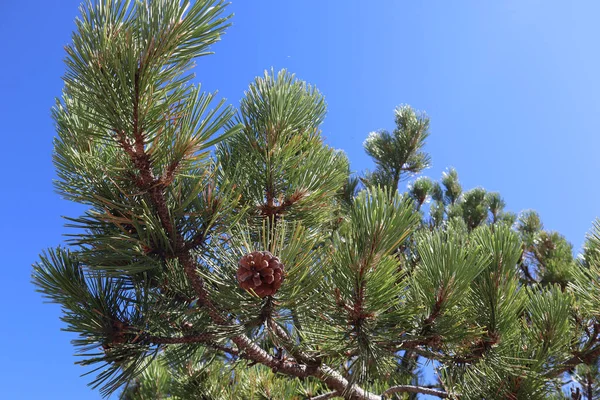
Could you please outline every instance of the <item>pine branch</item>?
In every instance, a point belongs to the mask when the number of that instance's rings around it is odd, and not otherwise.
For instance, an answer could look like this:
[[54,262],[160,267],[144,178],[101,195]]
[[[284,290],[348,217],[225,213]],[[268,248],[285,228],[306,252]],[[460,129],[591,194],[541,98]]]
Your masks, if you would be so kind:
[[269,195],[270,191],[267,191],[267,200],[266,204],[261,205],[258,207],[262,216],[271,219],[273,216],[278,217],[284,213],[296,203],[301,200],[306,196],[307,192],[306,191],[296,190],[292,195],[285,198],[282,203],[276,206],[274,199],[272,195]]
[[326,393],[314,397],[310,397],[309,399],[306,400],[326,400],[339,396],[339,392],[335,391],[330,392]]
[[[443,175],[444,191],[430,182],[411,192],[417,210],[396,192],[400,181],[430,165],[429,155],[421,151],[428,135],[429,119],[406,106],[396,109],[396,130],[372,134],[364,145],[378,166],[368,181],[393,186],[391,191],[348,192],[347,207],[339,208],[339,189],[348,182],[349,161],[323,144],[318,131],[326,110],[321,94],[285,71],[258,79],[243,101],[235,127],[234,110],[205,112],[212,98],[187,85],[191,76],[185,75],[195,57],[205,54],[208,45],[218,40],[225,19],[217,19],[223,2],[169,0],[156,2],[127,2],[90,3],[69,53],[64,102],[57,105],[57,121],[60,128],[56,162],[62,182],[60,187],[68,196],[93,206],[89,214],[77,221],[88,233],[76,236],[82,264],[101,279],[96,284],[74,264],[62,269],[46,265],[37,271],[38,283],[52,299],[65,305],[68,328],[83,335],[78,346],[102,344],[105,353],[83,363],[109,362],[109,370],[99,375],[100,384],[110,378],[110,392],[142,370],[151,353],[173,344],[186,351],[190,345],[233,356],[222,362],[245,359],[249,365],[260,364],[290,378],[285,390],[295,390],[300,381],[315,393],[329,389],[312,400],[340,397],[351,400],[380,400],[409,393],[447,398],[456,392],[493,399],[495,390],[533,397],[526,371],[516,378],[501,359],[533,361],[520,366],[550,379],[583,363],[591,367],[600,356],[600,326],[576,321],[579,331],[570,336],[571,321],[566,310],[572,310],[571,291],[540,290],[544,296],[517,297],[502,296],[514,292],[529,296],[529,284],[538,280],[536,269],[549,270],[562,258],[547,255],[558,239],[544,232],[542,247],[537,244],[541,224],[533,219],[522,229],[532,239],[526,261],[513,259],[488,278],[487,253],[500,253],[499,261],[516,243],[496,240],[484,251],[466,235],[497,235],[501,225],[469,233],[480,225],[503,220],[503,199],[479,189],[463,194],[454,169]],[[238,249],[232,246],[210,260],[208,246],[223,245],[218,227],[238,228],[237,219],[228,217],[240,204],[276,226],[282,215],[301,222],[316,240],[307,244],[282,234],[281,256],[289,268],[290,281],[256,318],[258,300],[239,292],[231,272],[239,258],[237,251],[251,246],[273,250],[280,243],[264,233],[253,235],[257,217],[239,228],[247,243]],[[401,366],[411,367],[420,355],[446,364],[450,373],[439,386],[398,385],[381,392],[380,379],[372,373],[391,372],[400,350],[405,352]],[[399,276],[396,251],[420,220],[419,211],[428,195],[437,201],[436,228],[406,253],[415,253],[410,274]],[[186,328],[203,317],[189,318],[173,336],[153,336],[173,322],[151,308],[157,303],[175,313],[192,313],[183,297],[197,298],[208,332]],[[299,320],[312,327],[313,315],[332,327],[303,334]],[[586,375],[580,389],[592,397],[596,371]],[[505,341],[500,353],[493,349],[500,337],[523,337],[525,346]],[[293,328],[274,319],[272,305],[277,303]],[[380,394],[372,393],[354,383],[367,377]],[[240,200],[212,195],[214,189],[226,194],[231,184]],[[133,363],[133,367],[113,379],[124,361]],[[340,216],[333,241],[329,224]],[[342,356],[351,357],[353,364],[339,365]],[[211,159],[210,148],[218,143],[215,159]],[[309,264],[322,257],[321,269]],[[236,372],[233,378],[242,381],[244,371]],[[272,374],[261,366],[260,377]],[[496,357],[486,366],[488,352]],[[484,336],[474,337],[480,329],[486,329]],[[450,219],[459,216],[460,227]],[[581,338],[574,348],[571,338]]]
[[534,278],[529,270],[528,266],[523,263],[521,263],[520,266],[520,268],[523,273],[526,280],[528,284],[532,284],[537,283],[536,279]]
[[600,326],[598,323],[594,323],[593,334],[586,330],[586,334],[588,335],[589,341],[581,351],[573,351],[573,355],[570,359],[563,363],[559,369],[552,371],[551,376],[557,376],[563,373],[574,369],[578,364],[589,364],[595,362],[600,356],[600,344],[598,346]]
[[[196,264],[186,247],[183,238],[179,232],[175,231],[168,215],[168,211],[165,198],[160,186],[153,186],[150,190],[152,203],[159,216],[164,229],[168,232],[172,232],[171,240],[176,250],[176,255],[183,267],[186,274],[199,298],[198,303],[206,308],[212,320],[219,325],[229,325],[229,322],[222,316],[209,298],[205,288],[203,279],[196,273]],[[277,369],[292,376],[307,377],[306,366],[294,363],[285,363],[275,359],[244,335],[239,335],[232,339],[239,349],[244,352],[244,356],[254,361],[265,365],[273,369]],[[150,163],[137,163],[138,169],[143,177],[147,177],[151,176],[150,167]]]
[[423,387],[410,385],[397,385],[399,386],[394,386],[388,389],[382,393],[382,398],[384,399],[392,394],[397,393],[411,393],[424,394],[434,396],[441,398],[448,398],[448,394],[446,392],[430,388]]
[[600,346],[598,346],[586,352],[573,352],[574,355],[568,360],[562,364],[562,366],[557,369],[552,371],[551,376],[557,376],[563,373],[574,369],[577,365],[582,364],[589,364],[591,363],[600,356]]
[[289,335],[283,328],[270,318],[269,317],[268,324],[270,329],[274,332],[277,337],[283,341],[283,347],[295,358],[299,361],[304,363],[308,365],[319,365],[319,361],[299,350]]
[[[380,400],[380,397],[361,388],[357,385],[351,383],[339,373],[326,365],[322,364],[316,369],[312,375],[323,381],[329,388],[333,389],[338,393],[344,393],[347,399],[354,400]],[[288,344],[293,342],[285,330],[275,323],[273,323],[272,327],[277,335],[288,343]],[[286,348],[293,356],[296,352],[298,359],[311,360],[311,358],[302,352],[299,352],[292,347]]]
[[326,365],[321,365],[313,375],[323,381],[328,387],[344,394],[344,397],[349,400],[381,400],[381,396],[369,392],[361,388],[357,385],[351,383],[339,373]]
[[[205,288],[204,280],[198,275],[196,270],[197,266],[183,237],[172,224],[162,186],[152,175],[152,167],[149,156],[145,150],[143,133],[138,130],[134,134],[136,145],[133,151],[121,141],[124,150],[131,158],[142,178],[135,182],[141,190],[148,190],[152,205],[158,215],[163,228],[170,236],[172,246],[175,250],[175,255],[181,264],[197,295],[199,304],[206,308],[211,319],[219,325],[230,325],[229,321],[224,318],[212,302]],[[272,369],[291,376],[302,377],[314,376],[320,379],[332,389],[349,394],[349,399],[378,399],[378,397],[355,385],[351,385],[345,378],[331,368],[324,365],[316,368],[302,364],[276,359],[264,350],[245,335],[239,335],[232,338],[243,357],[255,362],[260,363]],[[134,115],[134,122],[138,117]]]
[[198,230],[197,234],[188,241],[185,245],[185,250],[188,251],[195,249],[202,246],[206,240],[206,228],[203,223]]

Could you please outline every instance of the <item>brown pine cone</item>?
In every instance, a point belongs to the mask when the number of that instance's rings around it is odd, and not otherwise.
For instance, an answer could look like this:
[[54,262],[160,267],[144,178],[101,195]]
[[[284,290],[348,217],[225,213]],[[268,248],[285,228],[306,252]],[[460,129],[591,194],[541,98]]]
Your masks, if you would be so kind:
[[261,298],[275,294],[282,284],[284,267],[280,260],[267,251],[256,251],[243,256],[240,260],[238,266],[237,277],[240,287],[246,290],[252,289]]
[[127,333],[130,328],[127,322],[123,322],[117,319],[113,319],[111,323],[110,330],[107,334],[107,340],[101,345],[105,351],[112,349],[120,344],[125,344],[128,340]]

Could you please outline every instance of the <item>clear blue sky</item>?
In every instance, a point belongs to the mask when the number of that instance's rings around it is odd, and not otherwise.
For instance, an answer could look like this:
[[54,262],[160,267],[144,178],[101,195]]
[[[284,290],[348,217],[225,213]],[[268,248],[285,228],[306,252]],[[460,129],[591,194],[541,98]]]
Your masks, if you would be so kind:
[[[600,100],[599,3],[592,0],[575,2],[530,0],[489,1],[330,1],[233,0],[234,25],[215,48],[216,54],[198,61],[197,76],[207,90],[216,90],[236,106],[249,82],[267,68],[287,68],[318,87],[326,96],[330,110],[323,131],[329,144],[347,151],[356,172],[372,166],[362,150],[362,142],[370,130],[393,127],[393,107],[405,102],[430,114],[432,134],[427,145],[434,164],[425,174],[437,179],[448,166],[455,166],[466,189],[478,186],[501,192],[513,212],[529,208],[539,210],[546,227],[563,233],[578,249],[595,216],[600,216],[598,174],[600,170]],[[77,215],[82,209],[59,198],[52,189],[51,144],[54,132],[49,110],[62,87],[64,45],[68,43],[79,1],[75,0],[21,2],[6,0],[0,2],[0,109],[3,153],[0,164],[2,170],[0,236],[4,252],[0,296],[3,318],[0,372],[3,399],[99,399],[99,395],[88,389],[80,367],[74,366],[69,334],[60,332],[58,307],[43,304],[30,283],[30,267],[40,250],[63,242],[62,215]]]

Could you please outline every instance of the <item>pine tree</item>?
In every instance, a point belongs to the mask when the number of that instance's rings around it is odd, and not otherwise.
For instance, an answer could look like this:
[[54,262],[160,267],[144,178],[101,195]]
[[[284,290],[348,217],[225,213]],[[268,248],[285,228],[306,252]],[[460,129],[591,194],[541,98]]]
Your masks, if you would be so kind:
[[[64,92],[52,111],[57,131],[54,156],[59,194],[88,208],[81,216],[68,218],[72,233],[66,246],[46,250],[34,266],[33,283],[47,299],[61,306],[66,330],[79,334],[73,343],[82,357],[80,365],[91,367],[92,386],[107,396],[119,390],[122,399],[355,399],[414,398],[421,393],[451,399],[597,399],[600,392],[600,221],[596,222],[580,258],[574,259],[571,246],[561,234],[544,230],[539,215],[530,210],[518,216],[506,210],[501,195],[478,187],[464,192],[455,169],[446,171],[439,182],[420,176],[401,194],[399,184],[424,170],[431,162],[423,147],[429,134],[429,118],[406,105],[395,109],[395,130],[371,133],[364,144],[377,169],[360,177],[352,175],[345,154],[326,145],[319,132],[327,108],[320,92],[286,71],[270,72],[252,82],[237,111],[192,83],[191,67],[220,39],[229,22],[225,2],[209,0],[89,1],[84,4],[67,54]],[[422,374],[428,368],[435,370],[437,382],[425,382]]]

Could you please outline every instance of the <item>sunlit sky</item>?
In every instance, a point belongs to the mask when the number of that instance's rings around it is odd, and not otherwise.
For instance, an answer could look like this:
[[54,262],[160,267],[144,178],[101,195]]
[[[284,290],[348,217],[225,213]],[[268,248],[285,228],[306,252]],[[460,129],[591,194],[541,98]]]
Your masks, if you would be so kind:
[[[374,167],[362,149],[362,142],[370,131],[393,128],[393,108],[403,102],[427,113],[431,119],[431,135],[426,146],[434,165],[424,173],[437,180],[448,166],[456,166],[465,190],[479,185],[502,194],[510,211],[534,209],[540,212],[546,228],[563,233],[579,250],[595,216],[600,216],[600,187],[597,183],[600,117],[600,58],[598,50],[600,3],[592,1],[569,2],[530,0],[429,2],[390,0],[306,0],[302,1],[262,0],[232,0],[233,25],[214,50],[217,54],[198,60],[197,81],[237,106],[248,84],[266,69],[286,68],[321,89],[330,107],[323,131],[328,144],[347,152],[355,172]],[[49,110],[62,87],[64,45],[68,44],[79,0],[21,2],[0,0],[0,109],[2,138],[0,235],[4,257],[0,302],[3,313],[1,365],[2,397],[13,399],[99,399],[99,395],[85,386],[89,379],[78,377],[85,370],[73,364],[72,335],[61,332],[57,306],[45,305],[30,283],[31,266],[42,249],[62,243],[65,231],[61,215],[77,216],[82,210],[53,193],[52,140],[54,132]]]

